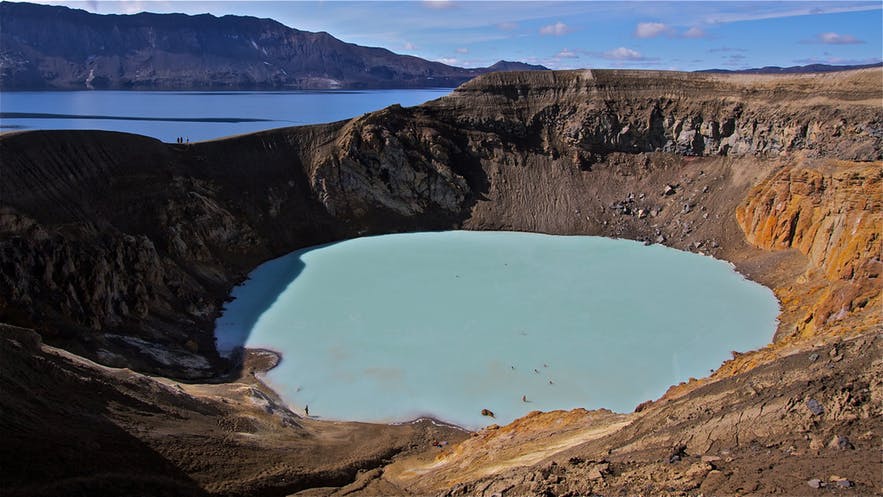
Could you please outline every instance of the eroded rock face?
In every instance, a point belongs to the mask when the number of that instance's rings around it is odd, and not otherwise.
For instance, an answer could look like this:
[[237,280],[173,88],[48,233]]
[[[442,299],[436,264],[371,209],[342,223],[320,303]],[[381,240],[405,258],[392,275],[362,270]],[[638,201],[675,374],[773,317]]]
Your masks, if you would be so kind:
[[[24,232],[4,230],[4,240],[0,247],[5,266],[0,275],[0,284],[8,289],[3,310],[5,320],[29,324],[42,332],[47,339],[69,344],[72,349],[110,364],[171,373],[190,378],[212,375],[213,342],[201,333],[199,324],[211,319],[213,306],[201,295],[205,290],[193,281],[166,255],[161,255],[151,239],[142,234],[106,233],[97,241],[79,232],[61,232],[34,227]],[[160,362],[155,370],[150,366],[158,361],[145,349],[107,340],[104,333],[111,330],[127,335],[142,336],[170,354],[188,355],[199,352],[198,361],[187,363]],[[178,313],[175,327],[168,327],[156,318],[160,312]],[[0,226],[8,229],[10,219],[19,216],[7,213],[0,222]],[[117,352],[114,360],[103,360],[111,350]]]
[[[68,316],[94,330],[116,326],[126,319],[144,319],[155,290],[161,283],[161,263],[153,243],[148,238],[126,235],[90,250],[80,247],[76,239],[65,239],[59,236],[40,238],[26,236],[16,237],[3,246],[3,259],[9,262],[9,271],[3,273],[3,283],[11,289],[10,300],[25,303],[35,301],[50,301],[54,303],[54,312],[61,316]],[[26,274],[31,269],[40,269],[40,275]],[[78,291],[87,288],[90,292]]]
[[392,107],[350,123],[342,129],[330,156],[321,158],[313,176],[313,188],[331,214],[337,217],[356,220],[365,216],[371,205],[379,205],[401,216],[410,217],[420,216],[433,206],[454,216],[460,215],[470,188],[465,179],[452,170],[451,165],[457,155],[462,153],[450,139],[432,127],[418,127],[406,121],[409,116],[399,107]]
[[[878,110],[862,99],[874,100],[880,97],[873,88],[873,71],[842,78],[817,75],[785,79],[727,77],[663,72],[594,70],[552,72],[528,76],[522,73],[491,74],[466,83],[455,91],[455,96],[462,96],[462,106],[456,98],[438,103],[459,109],[459,120],[478,128],[531,141],[553,154],[574,153],[573,158],[586,168],[611,152],[667,152],[690,156],[715,155],[777,155],[800,150],[814,154],[852,160],[877,160],[882,158],[883,121]],[[492,112],[520,118],[516,123],[500,122]],[[491,112],[469,106],[479,98]]]
[[831,161],[815,165],[803,164],[783,168],[757,186],[736,211],[736,216],[749,241],[762,248],[775,250],[796,249],[810,258],[811,266],[804,278],[808,280],[819,278],[823,286],[812,293],[802,292],[793,286],[779,291],[786,297],[785,304],[799,306],[803,314],[794,327],[794,335],[808,335],[825,328],[832,332],[847,328],[855,332],[880,323],[877,318],[868,314],[862,323],[845,320],[857,311],[880,307],[882,265],[880,260],[881,228],[883,224],[883,199],[880,194],[883,183],[883,171],[878,163],[868,165]]

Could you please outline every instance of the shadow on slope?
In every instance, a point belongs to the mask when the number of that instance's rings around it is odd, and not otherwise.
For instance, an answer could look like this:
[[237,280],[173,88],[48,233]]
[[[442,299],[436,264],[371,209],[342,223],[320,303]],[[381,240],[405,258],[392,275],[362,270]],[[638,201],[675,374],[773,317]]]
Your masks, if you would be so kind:
[[216,320],[215,327],[216,346],[221,355],[232,357],[236,363],[240,363],[242,352],[254,327],[262,315],[275,303],[278,298],[301,273],[306,267],[300,256],[309,249],[303,249],[269,261],[259,266],[251,272],[246,280],[232,290],[228,303],[224,306],[222,315]]
[[[207,495],[194,481],[159,453],[112,421],[110,412],[114,405],[137,405],[139,411],[159,416],[166,414],[162,408],[126,394],[96,377],[88,368],[54,358],[40,350],[40,340],[33,331],[0,324],[0,439],[0,496],[26,496],[84,495],[95,496],[164,495],[198,496]],[[203,405],[198,408],[207,412],[212,408]]]

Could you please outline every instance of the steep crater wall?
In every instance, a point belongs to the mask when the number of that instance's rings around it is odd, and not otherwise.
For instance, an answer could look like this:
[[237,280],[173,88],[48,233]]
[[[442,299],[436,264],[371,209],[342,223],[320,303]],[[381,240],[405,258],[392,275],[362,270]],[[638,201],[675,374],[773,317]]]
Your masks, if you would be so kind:
[[[748,245],[734,214],[751,188],[777,169],[790,170],[806,161],[826,165],[832,158],[871,161],[881,158],[881,119],[877,102],[879,69],[821,76],[754,77],[611,71],[490,74],[464,85],[450,96],[410,109],[394,106],[347,122],[278,130],[187,146],[165,144],[142,137],[106,132],[32,132],[4,134],[0,140],[4,174],[0,212],[0,315],[4,321],[39,329],[47,340],[105,363],[187,378],[208,377],[229,366],[215,353],[211,327],[231,286],[259,262],[298,248],[367,234],[455,228],[519,230],[626,237],[704,252],[733,261],[757,280],[776,288],[794,281],[820,259],[809,251],[766,252]],[[750,235],[760,211],[750,200],[740,219]],[[850,222],[851,215],[827,218],[833,227]],[[880,288],[872,287],[857,298],[872,302]],[[756,237],[748,239],[765,248],[775,248]]]
[[830,161],[821,166],[782,168],[754,188],[736,211],[736,216],[749,241],[762,248],[772,250],[797,249],[809,259],[810,267],[801,279],[810,282],[811,293],[801,292],[794,283],[780,290],[780,295],[797,314],[793,330],[783,330],[793,337],[809,336],[823,330],[829,333],[851,331],[867,328],[879,321],[879,313],[863,313],[864,322],[852,319],[860,310],[880,308],[881,283],[881,227],[883,223],[883,170],[878,163],[861,165]]

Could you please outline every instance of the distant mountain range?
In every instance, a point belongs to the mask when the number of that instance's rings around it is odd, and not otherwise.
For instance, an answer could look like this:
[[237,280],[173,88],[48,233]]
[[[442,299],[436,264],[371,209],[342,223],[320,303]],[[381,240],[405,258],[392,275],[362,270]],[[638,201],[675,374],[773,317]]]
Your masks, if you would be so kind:
[[702,70],[694,72],[719,73],[754,74],[786,74],[809,73],[820,73],[879,67],[883,66],[883,62],[874,64],[856,65],[838,65],[816,64],[786,67],[772,66],[739,70],[715,69]]
[[21,3],[1,2],[0,7],[0,89],[325,89],[453,87],[483,73],[504,70],[548,70],[542,66],[503,61],[486,68],[467,69],[394,53],[386,49],[366,47],[344,42],[324,32],[315,33],[289,28],[274,20],[255,17],[170,14],[100,15],[63,7]]
[[[400,55],[383,48],[366,47],[344,42],[325,32],[314,33],[290,28],[274,20],[255,17],[143,13],[132,15],[101,15],[64,7],[22,3],[1,2],[0,7],[0,89],[338,89],[454,87],[480,74],[498,71],[522,71],[549,70],[544,66],[505,61],[483,68],[461,68],[406,55]],[[882,66],[877,64],[843,66],[820,64],[786,67],[771,66],[742,70],[710,69],[695,72],[769,74],[829,72]]]

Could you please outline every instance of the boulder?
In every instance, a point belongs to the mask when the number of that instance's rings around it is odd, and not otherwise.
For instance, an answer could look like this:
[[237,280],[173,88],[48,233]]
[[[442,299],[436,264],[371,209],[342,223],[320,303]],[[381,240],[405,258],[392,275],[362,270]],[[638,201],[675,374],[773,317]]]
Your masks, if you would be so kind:
[[846,436],[835,435],[831,440],[827,446],[827,447],[831,449],[846,450],[850,450],[855,448]]
[[817,416],[823,414],[824,410],[823,406],[815,399],[810,399],[806,401],[806,405],[812,414]]

